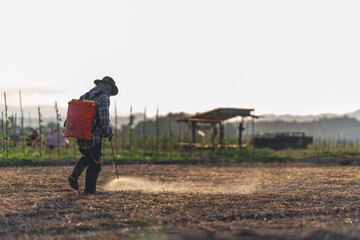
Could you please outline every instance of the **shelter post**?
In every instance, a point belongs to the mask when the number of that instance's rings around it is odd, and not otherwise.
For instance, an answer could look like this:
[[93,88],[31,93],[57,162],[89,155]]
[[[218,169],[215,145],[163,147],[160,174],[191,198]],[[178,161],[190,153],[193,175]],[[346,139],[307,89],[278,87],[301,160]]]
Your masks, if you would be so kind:
[[216,124],[217,123],[212,123],[212,128],[213,132],[212,139],[212,150],[215,151],[215,143],[216,145],[215,141],[217,133]]
[[243,126],[243,119],[244,119],[242,116],[241,121],[239,124],[239,129],[238,127],[239,133],[239,140],[238,138],[239,149],[242,145],[242,133],[245,129]]
[[219,121],[220,135],[220,139],[219,143],[220,141],[220,146],[221,148],[224,147],[224,136],[225,138],[224,133],[224,126],[221,121],[220,123]]
[[196,143],[196,122],[194,121],[192,121],[192,142],[193,144]]

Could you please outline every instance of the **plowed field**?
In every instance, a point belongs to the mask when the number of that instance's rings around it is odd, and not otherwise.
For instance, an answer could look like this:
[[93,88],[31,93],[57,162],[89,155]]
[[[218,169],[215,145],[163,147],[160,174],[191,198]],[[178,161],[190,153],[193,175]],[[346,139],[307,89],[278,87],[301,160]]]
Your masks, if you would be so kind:
[[[67,177],[72,171],[72,166],[0,168],[0,238],[59,239],[284,239],[360,239],[360,231],[358,227],[360,216],[360,172],[358,166],[320,166],[299,164],[209,165],[202,164],[192,165],[119,165],[120,180],[117,180],[112,165],[105,165],[99,177],[98,187],[106,190],[102,195],[87,195],[74,191],[68,186]],[[79,184],[84,188],[84,173],[80,178]]]

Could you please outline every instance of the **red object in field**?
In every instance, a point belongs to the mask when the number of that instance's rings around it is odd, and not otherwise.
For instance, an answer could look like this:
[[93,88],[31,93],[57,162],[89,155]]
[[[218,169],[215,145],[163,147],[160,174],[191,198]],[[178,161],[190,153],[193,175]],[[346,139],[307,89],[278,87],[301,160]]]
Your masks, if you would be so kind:
[[65,137],[76,138],[84,138],[90,141],[92,134],[92,129],[93,125],[94,115],[96,104],[94,101],[84,100],[86,101],[80,100],[73,100],[68,102],[68,109],[65,129],[64,134]]

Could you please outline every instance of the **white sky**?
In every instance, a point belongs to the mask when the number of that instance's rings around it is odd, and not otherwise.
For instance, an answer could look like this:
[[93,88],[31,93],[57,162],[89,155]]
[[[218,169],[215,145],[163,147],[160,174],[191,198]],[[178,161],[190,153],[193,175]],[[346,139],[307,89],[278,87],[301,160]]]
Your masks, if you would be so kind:
[[218,107],[256,108],[255,114],[273,113],[278,114],[314,114],[327,112],[340,113],[350,112],[360,108],[360,30],[360,1],[304,1],[259,1],[163,0],[102,1],[76,0],[48,1],[13,0],[0,2],[0,89],[1,93],[0,104],[3,104],[3,91],[8,92],[8,105],[18,105],[18,90],[22,90],[24,106],[51,104],[56,100],[60,106],[66,107],[69,99],[76,98],[93,87],[93,80],[108,75],[113,77],[119,88],[119,95],[115,97],[119,114],[127,114],[132,103],[134,112],[142,112],[145,106],[149,115],[154,115],[158,104],[161,113],[184,111],[191,113],[206,111]]

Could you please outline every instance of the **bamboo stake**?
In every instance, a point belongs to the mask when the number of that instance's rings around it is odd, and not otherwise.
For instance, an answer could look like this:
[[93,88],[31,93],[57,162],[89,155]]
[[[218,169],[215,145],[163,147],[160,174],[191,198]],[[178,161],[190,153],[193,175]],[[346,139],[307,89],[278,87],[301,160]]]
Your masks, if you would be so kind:
[[146,137],[146,108],[145,106],[144,113],[143,123],[142,130],[142,144],[143,156],[143,160],[145,157],[145,153]]
[[15,130],[14,119],[15,119],[14,117],[14,113],[12,113],[10,118],[9,121],[9,130],[10,130],[8,135],[9,141],[8,141],[10,153],[11,153],[11,149],[14,148],[12,152],[15,153],[15,141],[12,142],[11,140],[11,136],[12,132],[16,131]]
[[173,134],[173,130],[171,120],[171,111],[168,115],[169,131],[168,135],[169,133],[168,139],[169,137],[168,141],[169,147],[168,151],[169,149],[170,160],[172,157],[172,150]]
[[133,135],[132,132],[133,119],[132,110],[132,106],[131,104],[130,109],[129,125],[129,154],[131,159],[132,149],[132,139],[133,141],[132,136]]
[[39,146],[40,154],[40,158],[42,158],[42,129],[41,122],[42,122],[41,118],[40,107],[38,107],[38,111],[39,125],[39,139],[40,141]]
[[55,101],[55,105],[56,117],[56,125],[57,141],[57,146],[58,158],[60,155],[60,126],[59,122],[60,118],[59,120],[60,117],[57,104],[57,101]]
[[[178,123],[178,146],[182,146],[180,144],[182,140],[181,139],[181,131],[182,123]],[[177,147],[175,151],[181,152],[182,148],[178,147]],[[185,131],[184,132],[185,134]]]
[[5,140],[5,136],[4,125],[4,115],[2,111],[1,114],[1,124],[2,138],[2,142],[1,140],[3,148],[3,152],[7,151],[5,149],[5,142],[4,144]]
[[4,92],[5,108],[5,144],[6,156],[8,159],[8,130],[7,132],[8,128],[8,123],[7,108],[6,93],[7,92]]
[[21,120],[20,118],[21,126],[21,137],[22,147],[24,158],[25,156],[25,144],[24,127],[24,118],[23,113],[22,102],[21,91],[19,91],[20,106]]
[[156,116],[156,155],[158,159],[159,157],[159,137],[160,133],[159,122],[159,107],[157,107]]
[[254,147],[255,149],[254,142],[255,128],[255,124],[254,117],[252,119],[252,158],[254,158],[255,151]]

